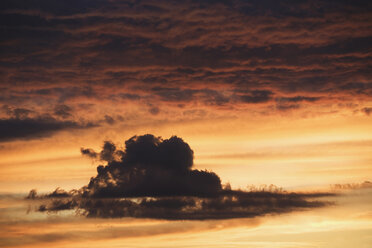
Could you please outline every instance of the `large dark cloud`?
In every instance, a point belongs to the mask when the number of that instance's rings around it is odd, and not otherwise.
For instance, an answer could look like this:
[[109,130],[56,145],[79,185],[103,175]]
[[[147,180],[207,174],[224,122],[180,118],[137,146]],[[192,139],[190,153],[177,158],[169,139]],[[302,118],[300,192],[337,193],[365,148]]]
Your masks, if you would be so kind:
[[80,123],[73,121],[62,121],[54,118],[50,116],[40,116],[33,118],[14,118],[0,119],[0,142],[6,141],[10,141],[20,139],[34,139],[46,137],[53,135],[57,132],[65,130],[80,129],[84,129],[94,127],[97,125],[90,123]]
[[[188,145],[181,139],[174,136],[169,139],[163,140],[152,135],[145,135],[141,136],[135,136],[125,142],[125,150],[118,150],[115,145],[110,142],[105,142],[103,148],[99,155],[102,161],[107,161],[107,166],[101,165],[97,167],[97,176],[91,179],[88,185],[84,190],[83,195],[91,197],[127,197],[150,196],[208,196],[217,195],[221,190],[221,183],[219,177],[214,173],[205,171],[193,170],[191,168],[193,164],[193,152]],[[87,152],[87,150],[82,150],[83,154],[93,154]]]
[[223,187],[219,178],[215,173],[203,170],[192,169],[193,163],[193,152],[187,143],[175,136],[165,139],[148,134],[141,136],[134,136],[125,142],[125,149],[119,149],[112,142],[106,141],[101,152],[96,152],[91,149],[81,149],[82,154],[106,163],[97,167],[97,175],[91,178],[89,184],[78,190],[67,192],[58,188],[51,193],[39,196],[35,190],[31,190],[28,199],[36,199],[45,201],[36,209],[42,212],[46,211],[53,212],[64,210],[75,209],[89,217],[115,218],[124,217],[171,219],[221,219],[247,217],[253,217],[268,214],[274,214],[325,206],[330,203],[313,199],[331,195],[326,193],[313,194],[309,193],[289,193],[275,187],[269,190],[257,190],[249,191],[233,190],[228,186]]

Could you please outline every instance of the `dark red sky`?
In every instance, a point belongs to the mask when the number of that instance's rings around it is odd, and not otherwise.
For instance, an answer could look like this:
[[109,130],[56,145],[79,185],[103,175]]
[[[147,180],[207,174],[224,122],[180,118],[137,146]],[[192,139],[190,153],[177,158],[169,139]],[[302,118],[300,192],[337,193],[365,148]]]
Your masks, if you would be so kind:
[[[42,125],[53,121],[50,131],[99,125],[132,118],[124,106],[121,111],[112,107],[134,105],[140,109],[136,112],[144,118],[159,119],[207,118],[211,115],[231,113],[240,115],[240,111],[269,115],[291,111],[316,115],[320,112],[370,114],[372,110],[370,105],[372,92],[371,73],[372,16],[370,1],[158,1],[33,1],[5,0],[0,2],[1,34],[1,53],[0,64],[1,86],[0,103],[2,110],[1,128],[9,127],[8,119],[18,122],[27,117]],[[80,123],[75,116],[84,117],[85,123]],[[0,137],[6,141],[14,137]],[[19,134],[15,139],[28,134]],[[18,123],[27,126],[31,123]]]

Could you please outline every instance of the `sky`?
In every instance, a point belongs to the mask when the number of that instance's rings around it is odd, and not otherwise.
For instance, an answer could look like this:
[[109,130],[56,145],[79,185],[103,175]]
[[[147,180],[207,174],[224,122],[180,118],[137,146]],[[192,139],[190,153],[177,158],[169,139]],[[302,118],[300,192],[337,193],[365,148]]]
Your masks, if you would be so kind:
[[272,0],[138,1],[100,0],[1,0],[0,8],[0,247],[318,247],[370,247],[372,240],[372,5],[370,1],[354,0],[276,1]]

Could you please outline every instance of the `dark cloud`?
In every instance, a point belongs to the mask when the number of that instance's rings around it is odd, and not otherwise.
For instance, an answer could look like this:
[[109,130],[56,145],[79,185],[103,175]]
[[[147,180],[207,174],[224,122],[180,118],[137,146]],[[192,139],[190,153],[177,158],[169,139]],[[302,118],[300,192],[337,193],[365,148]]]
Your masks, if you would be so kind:
[[372,108],[368,107],[366,107],[361,110],[361,111],[365,113],[365,114],[369,116],[372,112]]
[[191,170],[193,163],[193,152],[187,144],[182,139],[175,137],[166,140],[150,135],[135,136],[125,142],[126,147],[125,150],[118,150],[113,143],[106,141],[100,154],[100,159],[109,163],[105,166],[101,165],[97,167],[98,175],[91,180],[83,194],[87,196],[98,197],[159,196],[168,196],[191,195],[189,196],[213,195],[217,194],[221,189],[220,179],[217,175],[211,172],[195,170]]
[[215,173],[203,170],[192,169],[193,163],[193,152],[187,143],[175,136],[165,139],[148,134],[141,136],[134,136],[125,142],[125,150],[118,149],[116,145],[108,141],[104,142],[102,151],[98,153],[90,149],[81,149],[82,154],[105,161],[107,165],[98,165],[97,170],[97,175],[91,178],[89,184],[78,190],[67,192],[58,188],[53,193],[38,196],[35,190],[30,191],[28,199],[39,199],[45,201],[36,209],[40,211],[56,211],[74,209],[89,217],[114,218],[124,217],[174,219],[222,219],[248,217],[287,212],[325,206],[331,203],[314,199],[332,195],[325,193],[308,194],[298,193],[290,193],[274,188],[249,191],[233,190],[228,186],[223,187],[219,177]]
[[16,118],[18,119],[22,119],[27,118],[30,113],[32,113],[32,111],[27,109],[21,108],[15,108],[13,111],[12,115]]
[[69,210],[77,206],[76,202],[72,200],[61,200],[57,199],[52,201],[47,205],[42,204],[42,205],[39,206],[38,211],[43,212],[47,211],[51,212],[55,212],[65,210]]
[[320,97],[312,97],[300,96],[297,96],[293,97],[288,97],[278,98],[277,101],[284,102],[291,102],[295,103],[300,102],[315,102],[320,100],[322,98]]
[[19,119],[23,119],[27,118],[30,114],[34,112],[34,111],[28,109],[22,108],[17,108],[11,107],[7,105],[3,105],[2,108],[3,111],[9,116],[13,118]]
[[63,118],[67,118],[72,116],[71,112],[72,110],[72,108],[66,105],[58,105],[56,106],[55,106],[54,110],[54,114]]
[[177,88],[168,88],[156,87],[152,89],[154,93],[160,97],[161,97],[162,100],[167,101],[177,101],[175,102],[182,101],[190,101],[194,99],[194,95],[198,92],[196,90],[192,90],[188,89],[184,90]]
[[114,144],[110,141],[105,141],[101,151],[100,154],[100,160],[105,161],[106,161],[109,163],[110,163],[117,160],[121,158],[123,154],[123,151],[119,150],[118,151],[115,144]]
[[244,103],[263,103],[267,102],[271,100],[273,94],[271,91],[265,90],[256,90],[246,94],[240,95],[239,96],[240,100]]
[[175,197],[137,198],[137,200],[129,198],[124,199],[116,198],[105,199],[99,198],[76,198],[54,199],[45,204],[40,205],[37,210],[42,212],[47,211],[51,212],[62,210],[68,210],[78,208],[86,217],[113,218],[131,217],[140,218],[153,218],[158,219],[181,220],[229,219],[234,218],[251,218],[268,214],[278,214],[327,206],[331,204],[330,202],[315,200],[310,199],[331,196],[331,194],[320,194],[315,196],[311,195],[290,193],[256,192],[251,192],[231,191],[212,198],[188,197]]
[[41,116],[33,118],[24,118],[22,119],[18,118],[0,119],[0,142],[21,139],[34,139],[46,137],[50,136],[60,131],[64,130],[83,129],[95,127],[97,125],[90,123],[80,123],[73,121],[61,121],[49,116]]
[[299,96],[295,96],[293,97],[283,97],[277,98],[275,99],[276,103],[276,109],[280,111],[284,111],[295,110],[301,108],[301,103],[305,102],[310,103],[316,102],[321,100],[323,98],[321,97],[315,97]]
[[282,111],[286,111],[290,110],[299,109],[300,107],[300,105],[298,104],[286,104],[280,103],[276,105],[276,109]]
[[71,196],[71,194],[62,189],[58,188],[56,190],[49,194],[47,194],[44,196],[51,198],[61,198]]
[[81,148],[81,154],[93,159],[97,158],[98,156],[98,154],[92,149],[86,148],[88,149]]
[[[0,2],[2,27],[0,42],[2,54],[0,61],[0,72],[2,83],[8,90],[0,98],[2,102],[19,102],[54,99],[52,104],[62,104],[69,100],[94,99],[112,101],[138,101],[148,99],[170,105],[176,102],[213,106],[251,104],[252,109],[257,104],[268,102],[277,95],[293,103],[305,102],[319,105],[318,92],[326,100],[332,94],[332,100],[341,103],[355,97],[361,100],[369,100],[371,95],[370,45],[372,40],[371,23],[371,3],[367,1],[281,1],[205,1],[201,3],[190,1],[171,2],[167,0],[126,2],[85,1],[62,3],[55,1],[42,1],[26,4],[20,0]],[[236,96],[233,92],[242,92]]]
[[207,105],[223,105],[228,103],[233,100],[234,96],[230,91],[229,96],[225,96],[216,90],[206,88],[202,89],[192,89],[170,88],[156,87],[151,89],[155,95],[159,96],[162,101],[169,102],[191,103],[196,102],[202,102]]
[[86,98],[92,98],[97,96],[97,94],[91,86],[87,85],[80,85],[82,86],[64,87],[56,87],[46,88],[40,87],[39,89],[35,89],[23,92],[20,94],[26,95],[30,95],[36,97],[43,97],[54,98],[59,104],[55,108],[56,114],[66,112],[71,112],[72,108],[62,103],[68,100],[81,97]]
[[341,86],[339,87],[343,90],[349,91],[353,93],[361,94],[365,94],[370,95],[372,92],[372,83],[350,82],[352,83],[348,83]]
[[113,125],[115,122],[114,118],[108,115],[105,115],[104,118],[105,122],[111,125]]
[[79,192],[76,190],[72,190],[69,192],[66,191],[58,187],[52,192],[47,194],[39,195],[38,194],[36,189],[31,189],[26,199],[37,199],[60,198],[65,198],[70,197],[77,194]]
[[142,97],[136,94],[125,93],[121,93],[117,95],[119,96],[119,97],[126,100],[138,100]]
[[216,90],[210,89],[204,88],[206,89],[192,89],[170,88],[156,87],[151,89],[155,95],[159,96],[162,101],[168,102],[191,103],[197,102],[201,102],[207,105],[224,105],[230,102],[234,97],[232,93],[230,92],[229,96],[225,96]]
[[149,111],[152,115],[156,115],[159,114],[160,110],[158,107],[151,107],[149,110]]

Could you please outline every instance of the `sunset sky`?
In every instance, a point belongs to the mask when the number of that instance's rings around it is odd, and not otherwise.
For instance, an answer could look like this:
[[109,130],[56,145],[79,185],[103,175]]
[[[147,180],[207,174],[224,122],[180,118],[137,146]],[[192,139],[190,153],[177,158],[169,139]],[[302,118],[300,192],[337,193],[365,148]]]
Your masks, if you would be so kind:
[[360,247],[371,248],[372,241],[372,2],[361,0],[317,0],[313,1],[241,0],[176,1],[164,0],[125,1],[113,0],[0,0],[0,247],[248,247],[293,248]]

